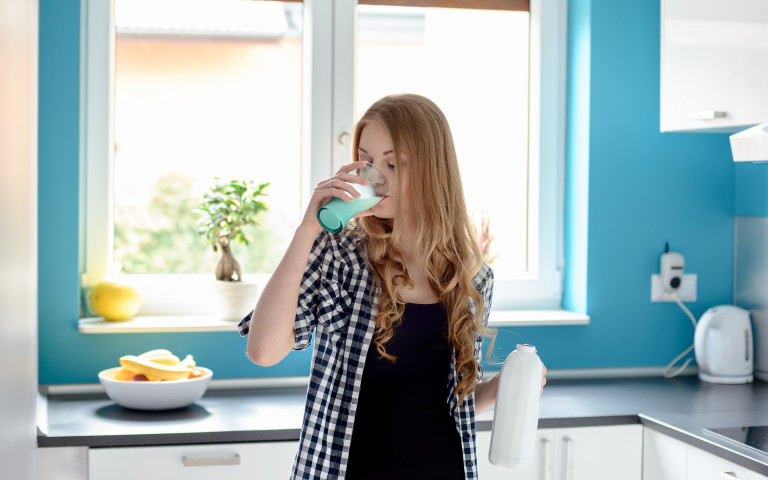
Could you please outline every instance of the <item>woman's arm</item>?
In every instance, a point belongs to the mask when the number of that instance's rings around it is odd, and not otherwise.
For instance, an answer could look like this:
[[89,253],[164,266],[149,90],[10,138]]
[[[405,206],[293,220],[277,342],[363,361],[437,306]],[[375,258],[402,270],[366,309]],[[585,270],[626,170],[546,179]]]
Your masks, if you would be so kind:
[[495,405],[496,396],[498,388],[499,375],[497,374],[487,380],[482,381],[476,386],[475,395],[475,412],[477,416]]
[[310,252],[319,230],[310,226],[300,226],[280,263],[261,293],[251,317],[246,352],[249,359],[260,366],[271,366],[277,364],[292,350],[295,343],[294,323],[300,286]]
[[300,287],[314,241],[322,230],[317,220],[317,213],[322,204],[332,197],[341,198],[348,201],[360,195],[348,182],[361,182],[360,178],[350,172],[363,166],[368,162],[359,161],[343,166],[335,176],[317,184],[301,223],[280,263],[262,292],[250,319],[246,351],[248,358],[255,363],[262,366],[269,366],[277,364],[293,349],[296,339],[294,328]]
[[[475,412],[477,416],[495,405],[496,396],[498,389],[499,375],[498,373],[487,380],[480,382],[477,386],[475,392]],[[543,393],[543,389],[546,383],[546,375],[547,371],[546,367],[542,364],[542,377],[540,394]]]

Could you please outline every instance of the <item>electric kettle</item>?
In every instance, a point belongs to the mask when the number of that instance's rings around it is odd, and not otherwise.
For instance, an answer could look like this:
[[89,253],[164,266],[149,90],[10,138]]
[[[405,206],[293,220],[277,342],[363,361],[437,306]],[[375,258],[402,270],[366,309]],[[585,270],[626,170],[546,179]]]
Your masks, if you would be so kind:
[[703,314],[696,326],[694,338],[695,357],[699,367],[699,379],[705,382],[723,384],[739,384],[753,382],[753,338],[749,311],[732,305],[720,305],[709,309]]

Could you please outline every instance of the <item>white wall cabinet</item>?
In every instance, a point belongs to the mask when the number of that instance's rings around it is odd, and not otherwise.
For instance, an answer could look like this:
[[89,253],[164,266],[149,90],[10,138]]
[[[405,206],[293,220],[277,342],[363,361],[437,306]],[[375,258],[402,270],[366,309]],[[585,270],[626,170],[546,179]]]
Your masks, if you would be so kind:
[[642,475],[642,425],[622,425],[620,426],[586,427],[561,429],[542,429],[538,432],[535,458],[531,465],[523,469],[509,469],[492,465],[488,460],[491,432],[478,432],[477,439],[479,477],[484,480],[500,480],[504,479],[527,480],[606,480],[620,478],[624,480],[640,480]]
[[89,480],[165,480],[182,478],[186,480],[251,480],[255,479],[266,480],[288,478],[298,446],[298,441],[252,443],[139,447],[98,448],[90,449],[88,461]]
[[717,456],[673,438],[650,429],[646,428],[644,433],[643,446],[643,480],[768,480],[768,477],[762,475]]
[[765,86],[768,75],[768,2],[760,0],[661,0],[661,131],[693,131],[736,132],[748,126],[768,121],[768,90]]

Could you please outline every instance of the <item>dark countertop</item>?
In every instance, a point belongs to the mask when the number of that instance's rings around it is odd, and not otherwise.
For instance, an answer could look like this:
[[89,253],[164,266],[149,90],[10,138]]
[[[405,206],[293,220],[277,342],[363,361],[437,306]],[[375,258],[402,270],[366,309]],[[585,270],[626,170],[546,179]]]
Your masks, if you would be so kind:
[[[68,446],[102,447],[298,440],[306,388],[298,387],[217,390],[213,385],[202,399],[192,406],[171,411],[145,412],[126,409],[115,404],[103,393],[79,394],[53,394],[44,399],[39,425],[38,446],[43,447]],[[768,476],[768,457],[709,435],[704,428],[768,425],[768,383],[758,381],[743,385],[716,385],[699,382],[697,378],[688,376],[671,379],[645,378],[579,380],[549,380],[541,400],[539,428],[559,428],[635,424],[639,423],[762,474]],[[489,411],[477,416],[478,430],[490,430],[493,413]]]

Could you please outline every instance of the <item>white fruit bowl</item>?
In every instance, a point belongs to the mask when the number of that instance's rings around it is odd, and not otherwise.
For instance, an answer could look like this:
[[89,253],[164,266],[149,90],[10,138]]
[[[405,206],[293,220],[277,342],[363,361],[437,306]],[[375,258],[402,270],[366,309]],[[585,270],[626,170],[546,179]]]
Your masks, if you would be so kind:
[[213,372],[205,367],[194,367],[203,372],[203,376],[191,379],[187,379],[167,381],[123,381],[114,379],[115,374],[123,367],[115,367],[101,371],[98,375],[100,382],[104,387],[109,398],[118,404],[124,407],[141,410],[164,410],[180,408],[188,406],[200,399],[206,391]]

